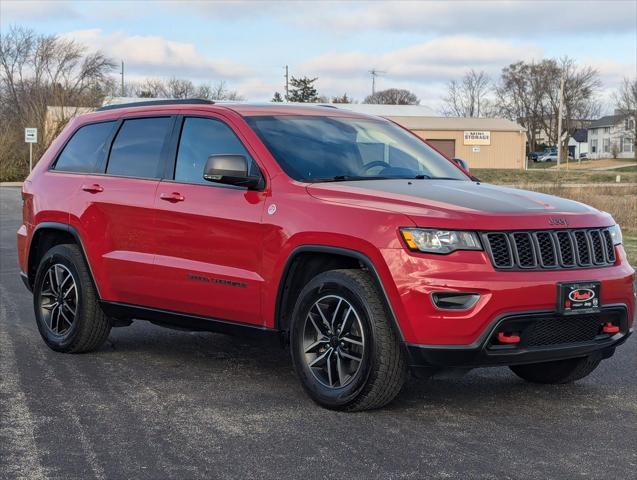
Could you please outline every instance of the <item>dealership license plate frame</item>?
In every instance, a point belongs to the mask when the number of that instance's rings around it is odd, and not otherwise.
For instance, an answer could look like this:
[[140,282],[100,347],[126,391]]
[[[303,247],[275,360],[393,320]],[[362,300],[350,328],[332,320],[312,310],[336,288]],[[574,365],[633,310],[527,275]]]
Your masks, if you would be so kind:
[[[571,315],[585,313],[598,313],[601,309],[601,282],[597,281],[578,281],[576,282],[561,282],[557,284],[557,311],[563,315]],[[588,290],[592,291],[594,295],[588,299],[580,301],[572,299],[571,293],[578,290]]]

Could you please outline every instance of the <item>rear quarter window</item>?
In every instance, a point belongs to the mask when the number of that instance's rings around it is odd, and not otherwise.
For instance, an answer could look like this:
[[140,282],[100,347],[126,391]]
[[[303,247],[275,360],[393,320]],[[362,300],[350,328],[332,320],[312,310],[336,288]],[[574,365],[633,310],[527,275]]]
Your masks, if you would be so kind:
[[79,128],[67,143],[58,157],[53,168],[55,170],[69,172],[90,173],[95,172],[97,167],[104,157],[108,147],[107,143],[110,138],[116,123],[115,121],[104,122],[86,125]]

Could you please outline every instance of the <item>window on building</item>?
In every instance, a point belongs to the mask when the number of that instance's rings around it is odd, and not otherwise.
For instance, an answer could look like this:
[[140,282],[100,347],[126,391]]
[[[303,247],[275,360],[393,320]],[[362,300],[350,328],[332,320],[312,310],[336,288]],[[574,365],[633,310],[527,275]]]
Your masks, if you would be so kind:
[[113,143],[107,167],[106,174],[146,178],[161,178],[161,154],[164,143],[167,139],[172,120],[169,116],[152,118],[134,119],[124,121]]
[[628,130],[633,130],[635,127],[635,120],[631,118],[628,118],[626,121],[625,129]]
[[610,133],[610,127],[606,127],[603,129],[603,133],[608,134],[606,133]]
[[610,153],[610,139],[608,138],[604,138],[603,141],[603,152],[606,153]]
[[591,139],[591,153],[597,153],[598,144],[598,140],[597,139],[593,139],[592,141]]
[[87,173],[94,172],[99,163],[104,159],[107,147],[106,143],[109,139],[116,122],[106,122],[86,125],[78,129],[66,145],[57,160],[54,169],[62,171]]
[[204,167],[209,156],[217,154],[232,154],[245,156],[250,162],[250,175],[258,175],[258,168],[241,142],[231,129],[224,123],[218,120],[192,117],[185,119],[182,130],[175,169],[175,181],[191,183],[211,184],[203,178]]
[[634,143],[632,138],[628,137],[624,137],[622,140],[622,152],[629,153],[635,152],[634,151]]

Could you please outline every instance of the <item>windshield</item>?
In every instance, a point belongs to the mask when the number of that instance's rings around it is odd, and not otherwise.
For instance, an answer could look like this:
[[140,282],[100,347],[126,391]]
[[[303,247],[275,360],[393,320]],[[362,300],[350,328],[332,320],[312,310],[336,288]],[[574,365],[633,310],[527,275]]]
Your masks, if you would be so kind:
[[254,116],[245,118],[287,174],[296,180],[308,182],[389,178],[439,178],[468,181],[468,177],[446,159],[415,136],[388,121],[369,119],[317,116],[281,116]]

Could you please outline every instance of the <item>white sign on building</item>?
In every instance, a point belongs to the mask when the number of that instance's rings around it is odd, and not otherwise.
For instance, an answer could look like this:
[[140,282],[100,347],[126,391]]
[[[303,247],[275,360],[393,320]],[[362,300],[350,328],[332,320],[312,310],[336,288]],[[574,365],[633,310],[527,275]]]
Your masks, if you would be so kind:
[[464,145],[490,145],[490,131],[464,131]]

